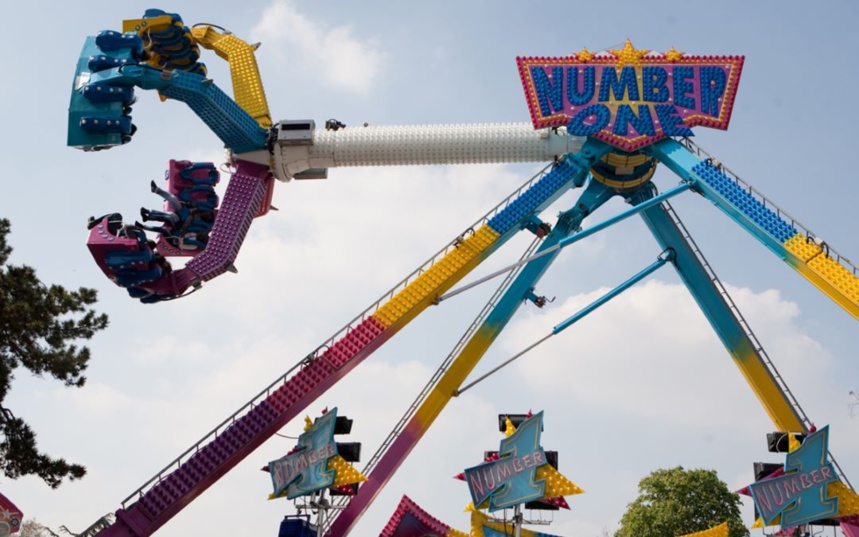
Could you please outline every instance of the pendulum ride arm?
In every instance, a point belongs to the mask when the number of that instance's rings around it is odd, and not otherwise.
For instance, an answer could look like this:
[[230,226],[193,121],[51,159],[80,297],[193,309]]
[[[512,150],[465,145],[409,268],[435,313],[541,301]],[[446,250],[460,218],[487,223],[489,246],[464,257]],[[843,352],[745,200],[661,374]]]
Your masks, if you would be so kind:
[[[779,257],[855,318],[859,320],[859,269],[832,249],[822,240],[718,162],[688,139],[679,142],[668,139],[653,145],[650,149],[651,153],[677,174],[694,184],[698,191]],[[706,157],[702,162],[696,155]]]
[[311,121],[280,122],[275,126],[277,141],[274,151],[274,173],[279,180],[324,177],[327,168],[340,167],[535,162],[545,162],[557,160],[565,155],[579,152],[585,141],[584,137],[567,135],[565,128],[536,130],[528,123],[348,127],[319,131]]
[[105,536],[145,536],[153,533],[264,442],[413,319],[511,237],[524,228],[533,216],[541,212],[569,189],[583,183],[587,168],[570,159],[558,163],[549,171],[539,175],[500,204],[472,227],[474,233],[462,240],[455,240],[370,307],[294,368],[273,383],[127,498],[116,514],[116,522],[104,532]]
[[[668,202],[645,209],[641,214],[644,221],[662,248],[673,249],[675,256],[673,262],[677,272],[750,386],[778,431],[806,432],[812,424],[789,389],[711,267]],[[643,201],[653,190],[641,190],[644,195],[630,200],[635,204]],[[843,481],[849,486],[849,482],[830,453],[831,459]]]
[[699,252],[668,203],[648,208],[640,214],[661,247],[674,249],[675,255],[674,265],[681,278],[732,357],[777,428],[783,431],[807,431],[807,426],[787,396],[789,392],[779,386],[759,351],[761,347],[753,338],[751,331],[735,316],[736,308],[730,301],[723,286]]
[[[368,480],[360,486],[357,495],[351,497],[345,509],[337,512],[328,532],[327,537],[346,537],[369,506],[452,398],[470,373],[513,316],[516,311],[557,256],[559,249],[554,248],[561,240],[576,231],[585,217],[615,195],[614,191],[592,180],[573,208],[562,215],[558,224],[544,240],[533,260],[525,266],[458,354],[396,437],[383,447],[384,451],[378,459],[370,472],[364,472]],[[590,167],[605,151],[605,147],[589,151],[587,143],[582,152],[588,154],[591,161],[580,164],[579,173],[583,176],[587,174]],[[540,252],[554,249],[553,253],[540,256]]]

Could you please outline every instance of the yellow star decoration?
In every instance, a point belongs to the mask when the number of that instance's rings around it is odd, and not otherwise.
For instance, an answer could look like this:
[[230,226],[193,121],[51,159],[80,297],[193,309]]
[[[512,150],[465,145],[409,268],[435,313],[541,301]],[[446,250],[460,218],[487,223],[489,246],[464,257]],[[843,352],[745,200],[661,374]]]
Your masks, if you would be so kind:
[[505,427],[505,437],[509,437],[513,434],[515,433],[516,429],[512,422],[509,418],[506,418]]
[[[546,463],[538,467],[535,472],[535,480],[545,480],[546,485],[543,499],[554,498],[560,496],[564,496],[584,493],[584,490],[573,483],[550,464]],[[508,417],[505,423],[505,437],[509,437],[516,432],[516,427]],[[472,511],[477,511],[472,501],[465,507],[465,512]],[[489,497],[479,507],[481,510],[487,508],[489,504]]]
[[801,445],[795,434],[792,433],[788,435],[789,445],[789,452],[792,452],[800,447]]
[[666,59],[672,62],[679,60],[685,53],[681,51],[677,51],[673,46],[671,49],[664,54]]
[[304,430],[305,432],[309,430],[313,425],[313,422],[309,416],[305,416],[305,425]]
[[686,535],[681,537],[728,537],[728,525],[727,521],[709,529],[702,531]]
[[619,50],[613,49],[609,51],[618,59],[618,66],[621,66],[629,64],[639,68],[641,63],[641,58],[650,51],[646,49],[635,49],[629,39],[627,39],[624,48]]
[[584,490],[573,483],[548,463],[537,468],[535,478],[538,480],[544,479],[546,483],[545,498],[553,498],[559,496],[564,496],[584,493]]
[[328,460],[328,470],[335,470],[335,480],[333,486],[340,486],[348,484],[363,482],[367,481],[368,479],[344,459],[339,455],[335,455]]
[[594,57],[593,53],[588,50],[587,47],[583,47],[582,51],[580,51],[577,55],[578,59],[584,62],[588,62]]

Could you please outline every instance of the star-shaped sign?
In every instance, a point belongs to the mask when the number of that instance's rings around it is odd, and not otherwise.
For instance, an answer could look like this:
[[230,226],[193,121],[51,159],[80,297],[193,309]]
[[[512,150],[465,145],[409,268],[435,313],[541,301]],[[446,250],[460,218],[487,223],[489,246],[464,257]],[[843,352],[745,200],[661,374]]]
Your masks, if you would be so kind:
[[268,498],[272,499],[285,496],[289,499],[308,494],[330,487],[339,487],[365,481],[368,479],[338,454],[336,444],[333,439],[337,415],[337,408],[325,412],[313,422],[307,417],[305,431],[299,438],[297,446],[285,456],[268,464],[263,470],[270,473],[274,491]]
[[809,435],[802,444],[787,455],[783,474],[756,482],[748,487],[764,524],[769,524],[780,516],[781,528],[787,528],[838,515],[839,510],[838,496],[830,496],[828,485],[838,481],[833,465],[828,460],[828,425]]
[[563,500],[564,495],[577,494],[583,491],[552,467],[547,461],[545,453],[540,444],[543,414],[541,412],[525,420],[515,429],[508,420],[507,437],[501,441],[498,454],[487,458],[483,464],[467,469],[462,476],[467,481],[472,498],[472,505],[478,508],[487,508],[490,512],[531,501]]

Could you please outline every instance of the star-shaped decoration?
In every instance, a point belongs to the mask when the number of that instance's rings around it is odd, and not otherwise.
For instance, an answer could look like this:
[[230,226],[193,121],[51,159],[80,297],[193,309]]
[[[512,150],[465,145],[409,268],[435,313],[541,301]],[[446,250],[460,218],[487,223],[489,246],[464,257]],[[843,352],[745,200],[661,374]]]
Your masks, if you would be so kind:
[[[823,519],[848,515],[853,503],[845,492],[850,490],[841,483],[831,462],[827,461],[828,445],[828,426],[808,434],[805,441],[801,443],[791,435],[788,454],[783,469],[772,474],[744,488],[752,496],[760,516],[753,527],[776,524],[785,529]],[[780,502],[775,501],[776,496]]]
[[337,418],[337,408],[327,411],[315,421],[305,418],[305,431],[299,438],[298,445],[282,458],[271,462],[263,469],[271,474],[274,491],[268,498],[286,497],[291,499],[331,487],[335,488],[367,481],[367,478],[346,461],[337,451],[336,444],[333,439],[335,425]]
[[639,68],[641,64],[641,58],[650,51],[646,49],[635,49],[628,38],[623,49],[613,49],[609,51],[618,59],[618,66],[631,65]]
[[675,62],[681,58],[685,53],[681,51],[676,51],[675,47],[671,47],[671,49],[664,53],[665,58],[671,62]]
[[487,454],[482,465],[471,468],[455,477],[468,482],[473,501],[466,510],[477,509],[487,509],[495,511],[501,508],[529,501],[540,501],[561,507],[569,508],[563,497],[567,495],[580,494],[584,491],[566,478],[547,462],[545,453],[539,444],[540,434],[542,430],[542,411],[535,416],[529,412],[526,420],[516,427],[508,417],[505,421],[505,439],[501,443],[499,451]]
[[583,47],[583,49],[577,54],[577,58],[582,61],[584,62],[588,62],[593,58],[594,54],[587,49],[587,47]]

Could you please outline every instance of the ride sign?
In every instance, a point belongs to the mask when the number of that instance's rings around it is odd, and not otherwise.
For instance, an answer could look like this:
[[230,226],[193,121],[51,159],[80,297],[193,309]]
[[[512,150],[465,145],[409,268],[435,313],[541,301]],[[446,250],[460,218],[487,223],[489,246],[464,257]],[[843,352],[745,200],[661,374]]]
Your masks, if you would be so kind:
[[750,491],[764,524],[768,525],[781,514],[781,528],[791,527],[830,517],[838,513],[838,496],[829,497],[827,489],[829,483],[839,481],[832,464],[827,460],[828,448],[828,425],[808,436],[800,447],[789,453],[786,458],[784,475],[759,481],[749,486]]
[[270,462],[268,466],[272,481],[275,498],[286,491],[288,500],[332,486],[335,480],[335,471],[327,468],[328,460],[338,454],[333,436],[338,409],[334,408],[315,420],[312,426],[301,435],[295,451],[275,461]]
[[541,412],[522,422],[513,434],[501,441],[499,452],[500,458],[465,470],[465,475],[475,508],[479,507],[488,497],[489,501],[488,510],[495,511],[542,498],[545,496],[546,482],[536,480],[536,471],[538,467],[547,464],[545,452],[540,445],[540,440],[543,424]]
[[636,50],[628,39],[624,48],[598,54],[591,53],[585,48],[582,52],[565,57],[518,57],[517,62],[534,128],[565,126],[569,134],[596,138],[626,151],[634,151],[669,136],[692,136],[691,127],[700,126],[727,129],[744,60],[743,56],[688,56],[673,49],[663,54],[654,54],[642,49]]

